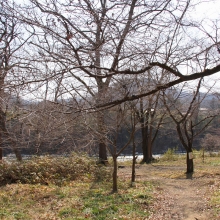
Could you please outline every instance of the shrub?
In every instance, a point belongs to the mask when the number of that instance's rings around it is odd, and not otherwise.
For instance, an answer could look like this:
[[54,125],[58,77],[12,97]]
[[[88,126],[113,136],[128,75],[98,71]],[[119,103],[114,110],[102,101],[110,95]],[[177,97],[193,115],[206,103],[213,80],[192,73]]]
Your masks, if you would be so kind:
[[99,182],[106,181],[111,181],[112,175],[112,168],[104,166],[100,164],[98,164],[95,169],[94,171],[94,175],[95,181]]
[[32,159],[26,160],[22,162],[15,162],[9,163],[5,162],[0,164],[0,184],[16,183],[43,184],[47,185],[51,183],[53,184],[60,185],[64,184],[67,181],[75,180],[75,179],[84,177],[85,175],[90,176],[94,173],[95,165],[95,161],[86,156],[80,156],[76,154],[72,154],[71,156],[67,157],[54,157],[50,156],[38,157],[33,157]]
[[176,151],[175,148],[171,149],[172,148],[168,148],[168,149],[163,155],[161,159],[164,160],[168,161],[172,161],[177,159],[175,151]]

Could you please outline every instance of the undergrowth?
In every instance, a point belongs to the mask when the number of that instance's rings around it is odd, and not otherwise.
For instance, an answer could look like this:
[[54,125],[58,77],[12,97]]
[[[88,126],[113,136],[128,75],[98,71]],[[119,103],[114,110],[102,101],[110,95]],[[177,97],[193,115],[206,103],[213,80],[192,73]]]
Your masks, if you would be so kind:
[[13,183],[44,184],[46,185],[51,184],[62,185],[69,181],[84,177],[84,176],[91,177],[94,175],[94,171],[96,168],[95,161],[86,156],[80,156],[76,154],[72,154],[71,156],[67,157],[51,157],[53,156],[36,157],[26,160],[22,162],[6,162],[0,163],[0,181],[1,185]]
[[[12,176],[20,183],[12,184],[8,184],[0,187],[0,219],[7,220],[16,219],[27,220],[31,219],[48,220],[59,220],[63,219],[67,220],[78,219],[104,220],[121,219],[135,219],[140,220],[149,216],[149,206],[153,200],[152,195],[153,186],[148,181],[144,181],[137,182],[138,187],[130,187],[130,181],[126,180],[119,180],[119,185],[120,191],[117,193],[111,193],[111,168],[98,165],[84,157],[73,160],[69,158],[62,160],[56,158],[54,162],[50,157],[44,158],[34,158],[33,161],[27,161],[20,163],[15,163],[19,166],[15,169],[15,164],[7,164],[10,168],[6,175]],[[54,171],[48,174],[47,179],[48,184],[44,184],[45,180],[44,173],[53,168]],[[58,177],[62,179],[67,179],[64,184],[59,185]],[[17,170],[22,173],[26,173],[26,178],[21,178]],[[59,173],[55,180],[52,180],[55,170]],[[35,163],[36,168],[28,167],[31,163]],[[31,174],[35,172],[38,177],[35,181],[35,175]],[[76,169],[77,161],[81,163]],[[68,164],[72,161],[73,165]],[[72,180],[69,179],[72,174]]]

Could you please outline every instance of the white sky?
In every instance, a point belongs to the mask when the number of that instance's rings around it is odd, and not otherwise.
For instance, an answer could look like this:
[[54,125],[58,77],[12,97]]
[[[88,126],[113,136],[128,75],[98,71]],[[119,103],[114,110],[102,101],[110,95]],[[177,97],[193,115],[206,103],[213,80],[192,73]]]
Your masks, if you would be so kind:
[[[205,20],[204,21],[205,23],[206,19],[216,20],[216,19],[220,20],[220,0],[198,0],[198,2],[202,2],[201,3],[197,5],[193,11],[191,12],[190,17],[191,17],[197,21]],[[214,81],[215,83],[215,87],[214,90],[220,91],[220,76],[220,72],[219,74],[215,74],[214,76],[205,78],[205,83],[208,85],[213,85]],[[24,2],[29,2],[29,0],[14,0],[17,2],[22,4]],[[196,84],[192,82],[188,83],[193,86]],[[216,79],[217,81],[218,79],[219,83],[216,83]],[[206,89],[202,89],[202,91],[206,91]],[[177,0],[172,0],[175,1],[179,1]],[[193,1],[195,2],[197,0]]]

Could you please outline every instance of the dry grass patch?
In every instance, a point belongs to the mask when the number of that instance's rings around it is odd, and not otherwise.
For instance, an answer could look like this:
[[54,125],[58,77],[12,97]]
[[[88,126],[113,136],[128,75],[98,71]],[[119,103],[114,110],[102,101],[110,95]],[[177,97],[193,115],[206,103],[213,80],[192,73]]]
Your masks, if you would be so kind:
[[8,185],[1,187],[0,196],[0,204],[1,208],[0,215],[0,219],[10,220],[11,219],[34,219],[38,220],[61,219],[108,219],[142,219],[150,214],[148,212],[148,207],[151,201],[151,192],[152,186],[147,182],[139,182],[137,188],[130,188],[129,183],[121,182],[119,184],[121,189],[118,194],[111,194],[109,190],[111,186],[106,182],[99,182],[95,183],[90,181],[76,181],[71,181],[68,185],[60,187],[54,185],[44,186],[46,185],[16,184]]
[[138,187],[134,188],[130,188],[130,181],[125,181],[119,180],[119,193],[115,194],[111,194],[112,184],[112,168],[96,165],[94,161],[86,157],[80,157],[75,155],[70,158],[51,158],[53,157],[38,158],[20,163],[2,164],[3,170],[0,171],[0,176],[3,184],[0,188],[0,219],[6,220],[17,219],[28,220],[32,219],[36,220],[81,219],[96,219],[100,220],[109,219],[143,219],[149,215],[148,207],[151,202],[152,185],[147,182],[138,182]]

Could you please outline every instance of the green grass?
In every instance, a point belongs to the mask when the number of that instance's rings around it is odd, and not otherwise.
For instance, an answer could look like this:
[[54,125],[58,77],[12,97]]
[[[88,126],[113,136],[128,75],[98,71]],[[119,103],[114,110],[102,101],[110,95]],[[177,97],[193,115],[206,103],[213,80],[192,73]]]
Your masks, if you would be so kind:
[[120,188],[119,193],[115,194],[110,193],[111,183],[103,182],[79,181],[75,181],[61,187],[53,185],[46,186],[42,185],[20,184],[14,184],[1,187],[0,192],[0,219],[81,219],[126,219],[142,219],[150,214],[148,212],[148,207],[152,200],[151,189],[152,191],[152,185],[147,182],[139,183],[139,188],[130,188],[128,182],[119,182]]

